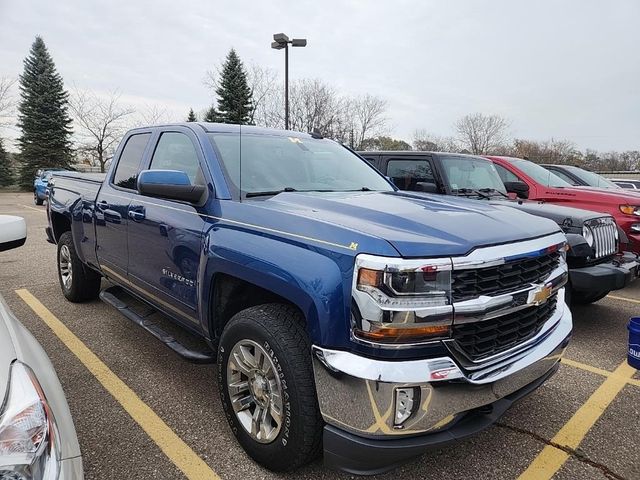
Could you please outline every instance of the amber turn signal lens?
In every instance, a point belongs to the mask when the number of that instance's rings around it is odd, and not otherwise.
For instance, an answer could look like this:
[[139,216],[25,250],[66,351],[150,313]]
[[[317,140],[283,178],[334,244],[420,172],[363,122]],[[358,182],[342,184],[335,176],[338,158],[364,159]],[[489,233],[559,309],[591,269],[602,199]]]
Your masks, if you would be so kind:
[[631,205],[620,205],[619,208],[621,212],[625,214],[632,215],[636,213],[636,209],[639,208]]
[[449,337],[450,329],[450,325],[438,325],[436,326],[423,326],[406,328],[384,327],[375,327],[370,331],[364,331],[356,328],[356,333],[360,338],[383,343],[397,343],[401,342],[425,340],[433,338]]
[[381,285],[383,280],[383,272],[378,270],[374,270],[365,268],[360,268],[358,275],[358,285],[375,287]]

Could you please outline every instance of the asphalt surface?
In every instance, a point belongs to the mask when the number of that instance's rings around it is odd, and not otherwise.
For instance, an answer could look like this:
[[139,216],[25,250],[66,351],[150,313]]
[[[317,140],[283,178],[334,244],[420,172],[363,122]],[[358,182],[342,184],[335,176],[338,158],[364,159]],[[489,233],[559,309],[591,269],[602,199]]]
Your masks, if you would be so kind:
[[[41,343],[51,358],[66,393],[74,419],[82,451],[86,479],[178,479],[186,477],[90,372],[16,293],[17,289],[26,288],[78,337],[209,466],[223,479],[257,478],[345,478],[349,476],[325,469],[319,461],[292,474],[276,475],[258,466],[238,446],[227,425],[218,397],[214,366],[198,366],[183,361],[156,340],[121,316],[111,307],[98,301],[81,304],[68,303],[61,294],[56,271],[54,246],[46,242],[44,231],[46,224],[45,207],[35,207],[29,194],[0,193],[0,214],[21,215],[27,220],[29,230],[27,244],[20,249],[0,253],[0,291],[16,315]],[[564,363],[557,374],[533,394],[514,406],[497,425],[465,442],[427,453],[415,461],[378,478],[499,479],[517,478],[608,377]],[[605,410],[553,478],[640,479],[640,383],[625,386]],[[582,364],[611,372],[625,360],[627,336],[626,324],[630,316],[640,315],[640,304],[608,297],[593,305],[574,309],[574,337],[565,357]],[[640,300],[640,282],[613,295],[634,300]]]

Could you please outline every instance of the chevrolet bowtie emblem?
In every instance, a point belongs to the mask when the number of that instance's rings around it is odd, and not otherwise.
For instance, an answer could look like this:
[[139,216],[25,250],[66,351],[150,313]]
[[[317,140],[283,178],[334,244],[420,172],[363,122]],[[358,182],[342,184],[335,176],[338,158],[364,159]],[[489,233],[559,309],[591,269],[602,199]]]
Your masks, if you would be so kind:
[[551,295],[552,291],[552,285],[548,285],[546,286],[540,286],[539,289],[532,291],[533,297],[529,303],[531,303],[537,306],[542,304],[546,302]]

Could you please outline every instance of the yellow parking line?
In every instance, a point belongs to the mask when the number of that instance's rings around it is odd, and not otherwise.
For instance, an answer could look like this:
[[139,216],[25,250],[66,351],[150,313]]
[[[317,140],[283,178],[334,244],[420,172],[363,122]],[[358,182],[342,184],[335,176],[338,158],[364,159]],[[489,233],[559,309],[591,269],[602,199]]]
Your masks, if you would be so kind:
[[620,300],[638,304],[640,304],[640,300],[631,299],[631,298],[624,297],[613,295],[607,295],[606,299],[607,298],[608,298],[616,300]]
[[[625,361],[612,372],[603,383],[577,411],[552,439],[552,443],[574,449],[578,447],[588,432],[604,412],[608,406],[625,386],[630,378],[635,374],[636,370],[629,366]],[[550,479],[559,470],[569,457],[568,453],[548,444],[522,474],[518,480],[531,480]]]
[[33,207],[25,205],[21,205],[22,207],[36,211],[43,213],[45,213],[45,211],[44,209],[40,209]]
[[[609,377],[615,373],[602,369],[566,358],[562,358],[562,363],[572,367],[577,368],[597,374],[602,376]],[[628,383],[636,386],[640,386],[640,380],[635,379],[631,378],[621,377]]]
[[49,326],[54,333],[121,405],[124,409],[158,446],[164,453],[189,479],[208,480],[219,480],[218,476],[175,432],[116,375],[72,332],[58,319],[35,297],[26,288],[15,291],[39,317]]

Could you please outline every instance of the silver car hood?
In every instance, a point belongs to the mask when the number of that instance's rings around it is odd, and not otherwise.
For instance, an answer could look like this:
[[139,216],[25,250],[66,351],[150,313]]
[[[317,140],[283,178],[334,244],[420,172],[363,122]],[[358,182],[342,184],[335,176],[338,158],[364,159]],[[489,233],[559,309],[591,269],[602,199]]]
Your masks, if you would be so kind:
[[31,368],[44,392],[48,403],[54,415],[60,436],[60,449],[61,459],[77,457],[81,454],[74,426],[64,392],[51,362],[43,348],[32,335],[13,314],[0,294],[0,404],[4,401],[5,396],[8,385],[10,364],[16,359],[20,360]]

